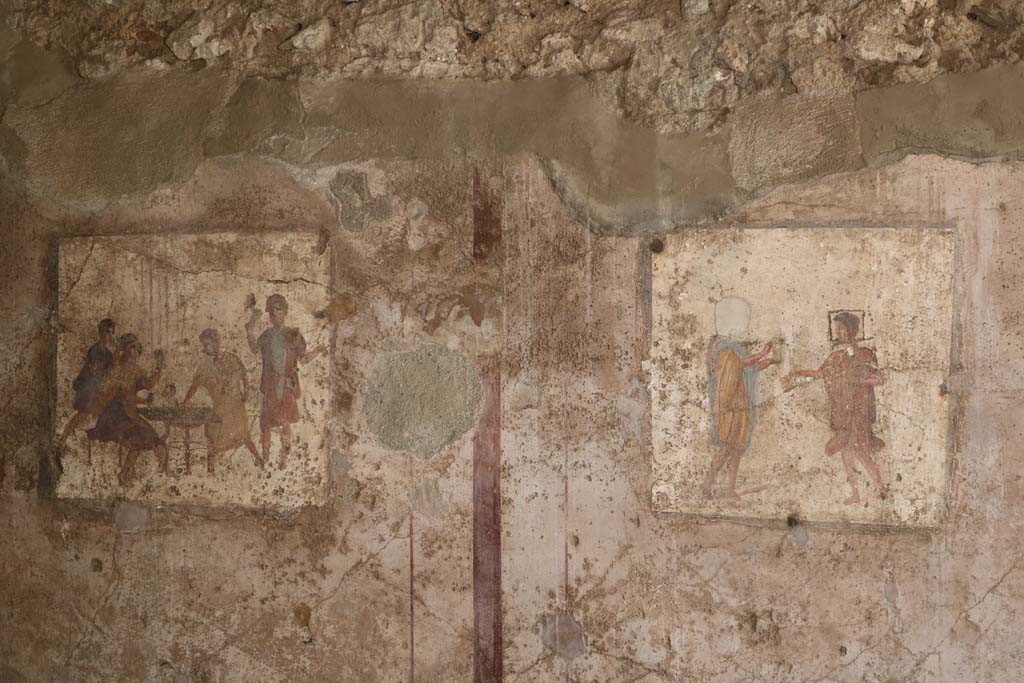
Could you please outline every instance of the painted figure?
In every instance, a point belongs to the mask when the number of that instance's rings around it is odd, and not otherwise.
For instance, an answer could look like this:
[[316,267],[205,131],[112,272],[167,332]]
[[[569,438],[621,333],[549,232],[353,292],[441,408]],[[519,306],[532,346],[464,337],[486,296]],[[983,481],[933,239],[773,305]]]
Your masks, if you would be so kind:
[[[113,442],[127,451],[119,475],[119,481],[123,484],[129,483],[134,476],[134,467],[140,451],[154,451],[164,473],[170,475],[168,449],[151,424],[138,414],[137,406],[147,401],[158,381],[163,367],[163,354],[159,350],[155,354],[156,367],[152,373],[145,372],[138,362],[143,349],[135,335],[128,332],[118,339],[118,355],[101,383],[95,409],[99,412],[96,424],[88,433],[90,439],[101,442]],[[144,390],[148,393],[144,397],[139,394]]]
[[69,435],[80,426],[83,421],[96,414],[96,405],[102,382],[114,360],[116,324],[112,319],[107,318],[100,321],[98,325],[98,340],[87,351],[82,368],[72,383],[74,393],[73,406],[76,412],[70,419],[58,440],[55,457],[58,470],[62,469],[60,454]]
[[750,445],[755,423],[759,372],[780,361],[771,358],[772,344],[766,344],[761,352],[751,354],[740,340],[749,327],[750,305],[742,299],[730,297],[717,302],[715,309],[716,336],[712,340],[709,358],[711,421],[711,441],[718,449],[714,456],[702,489],[704,496],[711,497],[717,476],[724,467],[727,472],[727,491],[723,497],[738,498],[736,483],[740,461]]
[[784,383],[789,386],[797,376],[823,380],[830,404],[830,424],[833,435],[824,448],[828,455],[840,455],[852,493],[846,504],[861,504],[855,465],[862,464],[878,488],[883,499],[888,496],[888,489],[882,482],[879,466],[872,456],[884,446],[884,442],[873,433],[876,416],[875,387],[884,384],[884,374],[879,370],[875,351],[858,345],[857,338],[861,322],[856,315],[844,310],[832,317],[833,337],[840,346],[833,350],[818,369],[795,370],[784,377]]
[[246,327],[247,339],[252,352],[260,354],[262,362],[260,387],[261,397],[260,422],[262,457],[264,462],[269,462],[269,455],[272,429],[280,428],[282,449],[278,467],[283,470],[291,445],[291,425],[299,420],[297,400],[302,396],[298,373],[298,364],[307,364],[327,349],[323,346],[307,352],[305,340],[298,329],[284,326],[288,310],[288,303],[281,294],[272,294],[267,298],[266,308],[271,324],[257,339],[253,330],[261,312],[254,307]]
[[196,370],[191,384],[186,393],[183,404],[187,405],[201,386],[210,397],[212,404],[212,419],[204,427],[207,440],[207,468],[209,473],[214,473],[216,457],[233,450],[244,444],[251,454],[257,467],[262,468],[263,463],[250,436],[250,426],[245,404],[248,394],[248,385],[244,365],[234,353],[221,351],[219,333],[213,329],[204,329],[199,337],[203,357]]

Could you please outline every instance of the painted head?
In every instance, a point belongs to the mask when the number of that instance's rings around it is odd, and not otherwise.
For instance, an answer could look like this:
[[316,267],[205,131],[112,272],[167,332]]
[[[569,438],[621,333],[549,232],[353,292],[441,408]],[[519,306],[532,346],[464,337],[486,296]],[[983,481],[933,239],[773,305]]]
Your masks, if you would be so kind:
[[142,352],[142,346],[136,335],[132,333],[127,333],[120,336],[118,340],[118,349],[122,357],[131,360],[138,359]]
[[199,336],[200,345],[203,353],[212,357],[216,357],[219,352],[219,334],[216,329],[208,328],[202,331]]
[[279,327],[284,324],[288,310],[288,305],[286,299],[281,295],[276,293],[267,297],[266,306],[266,310],[269,315],[270,321],[275,327]]
[[748,332],[751,309],[750,304],[746,301],[737,297],[727,297],[722,299],[715,304],[715,324],[716,332],[719,336],[730,339],[737,339],[743,337]]
[[847,311],[842,311],[833,316],[832,320],[833,330],[833,336],[836,341],[843,343],[848,343],[856,340],[860,327],[860,319],[855,315]]
[[116,326],[114,320],[106,318],[99,322],[98,327],[98,338],[105,343],[113,341],[116,335]]

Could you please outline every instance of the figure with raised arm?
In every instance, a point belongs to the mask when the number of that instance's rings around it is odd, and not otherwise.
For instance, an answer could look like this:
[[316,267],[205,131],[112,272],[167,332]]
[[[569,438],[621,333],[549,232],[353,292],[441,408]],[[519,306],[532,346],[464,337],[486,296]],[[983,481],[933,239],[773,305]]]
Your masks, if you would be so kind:
[[278,465],[279,469],[284,469],[291,446],[291,425],[299,421],[298,400],[302,395],[298,372],[298,365],[308,363],[327,350],[324,345],[308,351],[305,340],[297,328],[284,326],[289,309],[285,297],[276,293],[267,297],[266,308],[271,325],[257,337],[253,330],[261,312],[254,306],[250,319],[246,325],[247,338],[251,351],[261,356],[262,366],[260,385],[261,400],[260,423],[262,458],[265,463],[269,462],[272,430],[280,428],[281,452]]

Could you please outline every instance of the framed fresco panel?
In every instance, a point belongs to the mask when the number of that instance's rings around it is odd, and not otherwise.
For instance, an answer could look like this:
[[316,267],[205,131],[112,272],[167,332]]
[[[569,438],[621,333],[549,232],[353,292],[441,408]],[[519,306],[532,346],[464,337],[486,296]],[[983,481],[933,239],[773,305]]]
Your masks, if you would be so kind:
[[795,515],[807,521],[924,527],[937,525],[943,512],[949,459],[950,398],[945,388],[951,365],[954,298],[954,234],[940,229],[787,228],[698,230],[672,236],[652,259],[649,389],[651,399],[652,501],[655,510],[713,516],[779,519]]
[[323,315],[329,292],[329,254],[318,248],[315,234],[244,234],[214,233],[199,235],[98,236],[62,239],[58,249],[58,301],[59,327],[55,348],[55,397],[54,454],[59,472],[56,494],[62,498],[108,500],[113,498],[205,505],[284,509],[322,502],[326,481],[326,428],[329,406],[330,330]]

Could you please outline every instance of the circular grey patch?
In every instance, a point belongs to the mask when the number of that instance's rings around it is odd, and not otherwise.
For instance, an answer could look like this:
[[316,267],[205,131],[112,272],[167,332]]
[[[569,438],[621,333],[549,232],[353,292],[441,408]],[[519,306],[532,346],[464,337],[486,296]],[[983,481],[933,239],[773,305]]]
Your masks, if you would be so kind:
[[394,450],[412,451],[427,458],[469,430],[474,424],[476,408],[481,398],[482,390],[477,368],[463,356],[436,345],[428,345],[412,351],[386,355],[380,358],[371,372],[364,400],[364,411],[370,428],[384,446]]

